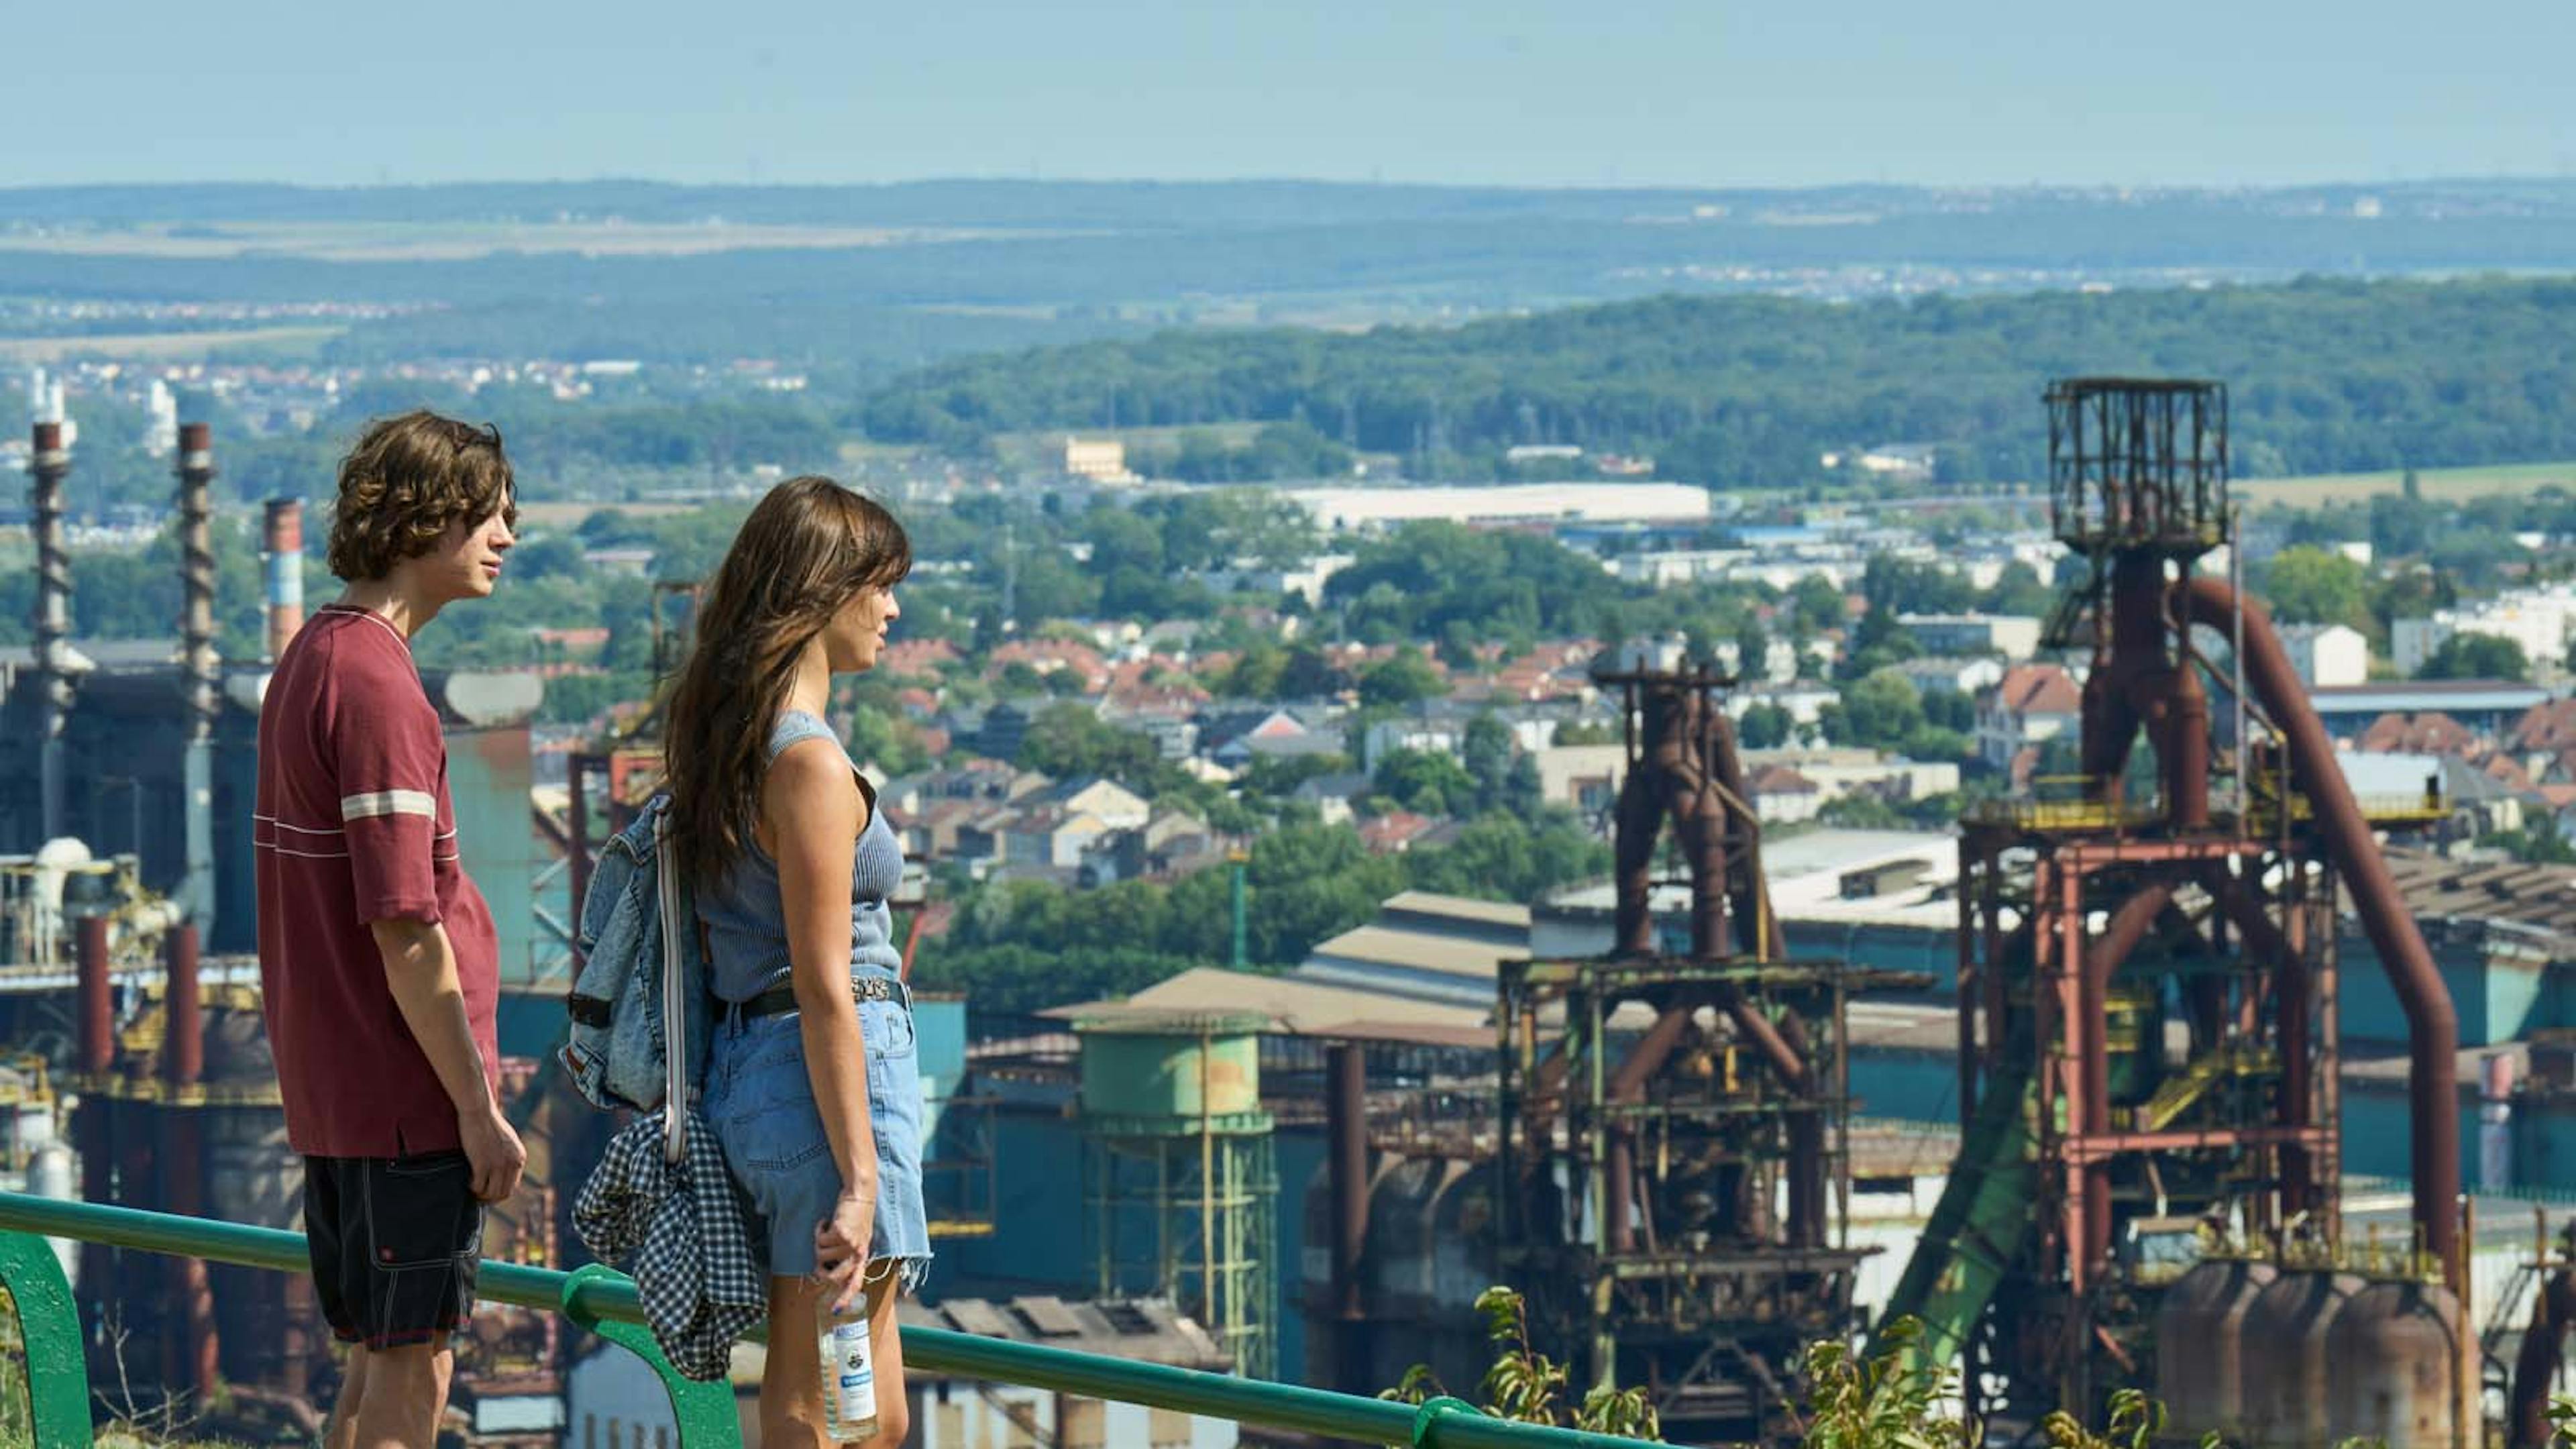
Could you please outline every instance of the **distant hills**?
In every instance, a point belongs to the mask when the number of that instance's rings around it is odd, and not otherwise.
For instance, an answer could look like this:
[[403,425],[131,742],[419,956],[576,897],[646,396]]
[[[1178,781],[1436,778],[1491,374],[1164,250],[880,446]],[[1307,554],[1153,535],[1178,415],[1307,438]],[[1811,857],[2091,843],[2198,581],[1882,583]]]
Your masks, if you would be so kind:
[[[2345,187],[2123,191],[2105,189],[1523,190],[1257,181],[1183,184],[962,180],[861,187],[693,187],[634,182],[325,189],[257,185],[0,189],[0,297],[267,304],[318,300],[431,304],[437,311],[364,323],[335,344],[338,356],[363,362],[432,352],[695,360],[761,354],[872,378],[969,350],[1136,334],[1162,326],[1440,324],[1576,304],[1659,296],[1793,295],[1835,301],[1940,293],[1957,296],[2081,287],[2576,271],[2576,181],[2452,181]],[[0,308],[0,332],[34,326]]]
[[1719,486],[1794,484],[1819,477],[1821,452],[1901,441],[1936,445],[1943,475],[1965,479],[2039,478],[2046,467],[2039,393],[2052,377],[2110,372],[2212,377],[2231,383],[2236,471],[2258,476],[2576,457],[2576,280],[2371,283],[2318,279],[2288,285],[1878,301],[1843,307],[1783,298],[1659,298],[1439,329],[1387,328],[1349,337],[1286,328],[1221,334],[1191,332],[945,362],[874,391],[861,414],[871,436],[969,445],[994,432],[1249,421],[1302,423],[1346,445],[1409,455],[1418,471],[1491,475],[1509,445],[1551,443],[1657,456],[1665,476]]

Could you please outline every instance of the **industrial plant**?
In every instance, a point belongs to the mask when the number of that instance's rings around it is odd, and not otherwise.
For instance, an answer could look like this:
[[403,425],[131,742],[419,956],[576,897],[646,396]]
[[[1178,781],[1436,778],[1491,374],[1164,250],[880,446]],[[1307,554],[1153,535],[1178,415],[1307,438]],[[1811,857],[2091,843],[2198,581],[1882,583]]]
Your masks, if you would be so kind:
[[[2072,772],[1968,809],[1950,837],[1825,832],[1768,840],[1728,699],[1737,682],[1713,662],[1632,648],[1590,675],[1618,724],[1609,881],[1515,906],[1408,890],[1291,972],[1194,968],[1142,990],[991,1028],[968,1001],[924,992],[919,1007],[937,1269],[920,1321],[1374,1395],[1420,1366],[1450,1393],[1472,1392],[1492,1352],[1470,1305],[1497,1283],[1524,1295],[1532,1337],[1578,1387],[1643,1388],[1672,1443],[1796,1445],[1811,1344],[1879,1345],[1955,1377],[1957,1406],[2007,1443],[2059,1408],[2091,1420],[2124,1388],[2156,1395],[2177,1441],[2303,1449],[2357,1437],[2403,1446],[2540,1446],[2576,1300],[2563,1212],[2495,1199],[2576,1101],[2576,1053],[2456,1006],[2516,941],[2551,962],[2543,926],[2475,937],[2450,923],[2510,897],[2405,847],[2448,813],[2440,780],[2392,793],[2356,789],[2266,607],[2247,591],[2222,383],[2078,377],[2046,391],[2050,530],[2073,562],[2043,643],[2084,661]],[[87,653],[72,640],[63,520],[75,469],[57,423],[33,433],[36,640],[0,670],[0,1179],[27,1192],[298,1229],[301,1193],[258,1012],[249,839],[262,661],[217,655],[207,426],[181,426],[175,468],[186,587],[175,643]],[[464,854],[501,920],[505,1097],[531,1151],[527,1184],[492,1216],[486,1257],[574,1267],[568,1205],[612,1128],[550,1066],[569,978],[558,890],[578,902],[593,851],[655,788],[661,756],[649,714],[573,750],[559,796],[539,789],[534,675],[454,672],[424,680],[445,722]],[[336,1377],[331,1343],[302,1278],[84,1245],[72,1265],[97,1382],[139,1382],[223,1406],[219,1428],[248,1440],[313,1434]],[[475,1445],[556,1446],[651,1423],[599,1343],[547,1313],[486,1307],[459,1359],[460,1433]],[[970,1409],[1024,1441],[1084,1445],[1071,1409],[919,1379],[918,1443],[965,1445]],[[300,626],[302,514],[287,500],[266,507],[267,658]],[[686,590],[662,592],[678,639]]]

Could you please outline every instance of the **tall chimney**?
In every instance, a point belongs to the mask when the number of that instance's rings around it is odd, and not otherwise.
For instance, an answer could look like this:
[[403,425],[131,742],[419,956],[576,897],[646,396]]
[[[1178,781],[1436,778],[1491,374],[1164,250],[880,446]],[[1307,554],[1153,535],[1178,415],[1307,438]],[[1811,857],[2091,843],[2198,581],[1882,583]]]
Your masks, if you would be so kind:
[[264,562],[266,577],[267,630],[266,647],[270,663],[280,658],[304,620],[302,573],[303,528],[301,499],[273,498],[266,503]]
[[37,561],[37,594],[34,620],[36,669],[39,703],[39,840],[55,839],[67,832],[64,732],[74,696],[68,643],[71,576],[63,535],[63,484],[71,468],[60,422],[35,423],[30,467]]
[[214,621],[216,566],[211,539],[211,483],[215,475],[208,424],[200,422],[180,424],[177,467],[183,555],[183,608],[181,627],[188,727],[183,765],[184,874],[177,895],[199,931],[211,929],[215,902],[212,809],[211,755],[220,702],[220,668]]

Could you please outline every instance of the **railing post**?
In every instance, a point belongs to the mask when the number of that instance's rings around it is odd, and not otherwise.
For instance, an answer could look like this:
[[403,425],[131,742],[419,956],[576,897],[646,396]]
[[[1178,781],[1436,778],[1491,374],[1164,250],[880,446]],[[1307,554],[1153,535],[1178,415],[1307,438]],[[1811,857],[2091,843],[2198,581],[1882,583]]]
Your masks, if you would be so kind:
[[697,1382],[679,1373],[661,1352],[650,1330],[643,1325],[599,1318],[588,1304],[584,1291],[599,1282],[625,1283],[624,1276],[595,1262],[574,1271],[564,1283],[560,1309],[570,1321],[638,1355],[656,1372],[669,1396],[678,1428],[677,1439],[681,1449],[741,1449],[740,1421],[735,1392],[729,1381]]
[[89,1388],[80,1322],[68,1279],[47,1240],[24,1232],[0,1231],[0,1284],[10,1293],[20,1321],[30,1403],[32,1443],[47,1446],[77,1446],[91,1443]]

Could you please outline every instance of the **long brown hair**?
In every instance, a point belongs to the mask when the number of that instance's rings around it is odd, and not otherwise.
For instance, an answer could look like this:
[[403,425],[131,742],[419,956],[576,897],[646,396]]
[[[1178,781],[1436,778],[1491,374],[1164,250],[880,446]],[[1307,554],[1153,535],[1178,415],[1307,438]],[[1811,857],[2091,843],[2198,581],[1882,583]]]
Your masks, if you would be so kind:
[[790,688],[800,653],[860,589],[897,584],[911,568],[911,546],[903,528],[884,507],[826,477],[808,475],[781,482],[758,503],[740,528],[696,614],[692,652],[673,683],[664,709],[666,779],[672,792],[671,823],[682,866],[695,882],[712,886],[753,839],[767,763],[767,737]]

